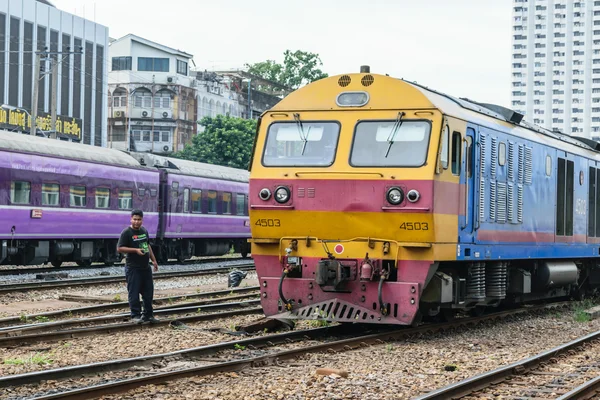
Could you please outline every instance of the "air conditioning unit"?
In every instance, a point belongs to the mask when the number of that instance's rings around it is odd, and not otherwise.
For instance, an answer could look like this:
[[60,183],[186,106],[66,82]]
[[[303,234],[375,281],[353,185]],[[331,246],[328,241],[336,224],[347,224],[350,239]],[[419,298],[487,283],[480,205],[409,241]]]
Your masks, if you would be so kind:
[[171,118],[172,116],[170,111],[165,111],[162,113],[162,117],[166,119],[167,118]]
[[125,116],[125,112],[123,111],[114,111],[114,118],[121,118]]
[[167,76],[167,82],[169,83],[173,83],[177,82],[177,77],[173,76],[169,76],[168,78]]
[[168,145],[164,145],[162,149],[164,152],[170,151],[170,147]]
[[147,111],[143,111],[142,113],[142,117],[148,117],[148,112]]

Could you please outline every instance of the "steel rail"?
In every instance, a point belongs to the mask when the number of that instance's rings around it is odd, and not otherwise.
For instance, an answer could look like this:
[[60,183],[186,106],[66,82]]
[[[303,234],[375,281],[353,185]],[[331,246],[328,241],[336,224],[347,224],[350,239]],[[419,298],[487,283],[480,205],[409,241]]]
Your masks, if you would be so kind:
[[[50,342],[59,340],[70,339],[94,335],[101,333],[112,333],[118,331],[133,330],[142,327],[157,327],[171,323],[174,319],[165,319],[153,324],[136,324],[132,322],[120,323],[90,327],[71,329],[37,334],[0,337],[0,348],[18,345],[42,342]],[[229,314],[223,313],[196,315],[185,317],[177,318],[178,321],[194,322],[198,321],[209,320],[236,315],[243,315],[261,312],[263,308],[259,307],[260,299],[242,302],[213,304],[201,307],[204,311],[208,311],[224,309],[242,308],[242,311],[231,311]],[[188,308],[172,309],[162,310],[155,314],[172,314],[194,312],[199,307],[190,307]],[[123,319],[128,318],[127,316],[122,316],[117,319]],[[11,331],[13,335],[19,331]],[[101,316],[97,320],[103,320]]]
[[[72,271],[94,269],[101,269],[117,267],[124,267],[124,263],[115,263],[112,265],[98,264],[85,267],[78,266],[44,267],[16,268],[0,269],[0,276],[49,273],[58,273],[66,271]],[[248,260],[248,258],[239,257],[233,258],[217,257],[219,258],[209,259],[185,260],[184,262],[174,261],[163,262],[159,265],[182,265],[215,263],[233,261],[239,261]]]
[[[338,326],[299,331],[259,337],[182,350],[176,352],[90,364],[2,377],[0,377],[0,387],[5,387],[38,382],[42,380],[55,380],[108,371],[119,371],[135,365],[147,365],[162,359],[178,359],[185,358],[189,360],[228,349],[244,346],[253,349],[301,340],[323,338],[329,335],[352,335],[359,326],[338,325]],[[345,350],[367,345],[382,343],[386,340],[397,340],[401,338],[461,327],[474,325],[484,321],[501,319],[506,317],[565,306],[569,302],[550,305],[536,306],[500,312],[490,315],[463,319],[440,325],[426,325],[414,328],[407,327],[333,342],[327,343],[310,348],[314,351],[340,348]],[[123,387],[119,388],[118,383],[107,384],[114,390],[103,394],[117,393],[151,383],[151,379],[159,379],[160,383],[175,378],[185,377],[189,374],[195,375],[209,367],[202,367],[189,370],[181,370],[132,380],[122,381]],[[229,371],[242,369],[248,366],[256,366],[261,365],[266,361],[285,357],[288,351],[274,355],[242,360],[239,364],[221,363],[222,371]],[[88,391],[83,397],[71,397],[75,398],[90,398],[85,396],[98,396]],[[75,396],[80,396],[79,389],[73,392]],[[373,329],[382,327],[370,325],[369,328]],[[62,392],[62,396],[69,395],[69,392]],[[56,397],[39,397],[49,399]],[[211,369],[211,373],[217,372]],[[293,356],[299,355],[295,352]]]
[[577,400],[582,399],[588,399],[596,396],[600,390],[600,375],[582,384],[574,389],[563,395],[557,398],[557,400],[569,400],[573,399]]
[[[116,302],[82,307],[72,308],[27,315],[0,318],[0,325],[4,325],[16,322],[21,322],[30,320],[34,320],[39,317],[42,318],[56,317],[68,315],[74,315],[78,314],[124,308],[129,306],[128,302]],[[234,288],[223,290],[188,294],[186,295],[180,295],[156,298],[154,299],[153,303],[158,304],[171,300],[174,301],[195,298],[202,298],[227,295],[232,294],[252,292],[259,290],[260,286],[253,286],[244,288]],[[11,329],[12,327],[4,328],[0,328],[0,332],[6,329]]]
[[535,368],[544,362],[583,344],[600,338],[600,330],[562,345],[556,347],[538,354],[532,357],[471,377],[415,398],[414,400],[440,400],[454,398],[460,398],[501,382],[514,375],[522,375],[523,371],[527,371]]
[[[97,277],[76,278],[57,281],[49,281],[33,282],[10,284],[4,284],[0,285],[0,293],[15,292],[19,292],[31,290],[38,290],[74,286],[84,286],[125,282],[125,276],[102,276]],[[217,268],[198,270],[191,270],[167,272],[161,272],[153,274],[153,279],[169,279],[178,277],[197,276],[201,276],[222,273],[231,268],[242,270],[250,270],[254,269],[254,263],[231,266],[225,266]]]

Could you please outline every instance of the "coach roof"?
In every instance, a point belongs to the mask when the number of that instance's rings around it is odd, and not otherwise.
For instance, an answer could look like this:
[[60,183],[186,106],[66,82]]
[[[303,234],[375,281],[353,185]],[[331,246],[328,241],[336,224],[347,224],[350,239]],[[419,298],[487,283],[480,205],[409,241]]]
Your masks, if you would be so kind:
[[135,167],[140,168],[140,164],[135,159],[123,152],[116,150],[101,147],[69,142],[53,139],[38,137],[7,131],[0,131],[0,150],[5,150],[13,152],[36,154],[46,156],[77,160],[118,166]]

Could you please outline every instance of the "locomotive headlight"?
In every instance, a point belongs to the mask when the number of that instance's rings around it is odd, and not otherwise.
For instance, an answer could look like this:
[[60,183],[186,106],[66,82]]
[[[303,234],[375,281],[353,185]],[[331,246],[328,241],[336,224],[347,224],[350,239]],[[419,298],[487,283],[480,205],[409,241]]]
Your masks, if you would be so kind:
[[286,203],[290,198],[290,191],[287,187],[283,186],[281,186],[276,189],[275,194],[275,200],[279,203]]
[[402,203],[404,196],[402,189],[398,187],[393,187],[389,189],[388,189],[386,197],[388,202],[393,205],[397,205],[401,203]]
[[270,199],[271,195],[271,191],[267,188],[263,188],[259,193],[259,198],[264,201],[266,201]]
[[420,194],[417,190],[413,189],[407,193],[407,200],[412,203],[414,203],[419,200],[420,196]]

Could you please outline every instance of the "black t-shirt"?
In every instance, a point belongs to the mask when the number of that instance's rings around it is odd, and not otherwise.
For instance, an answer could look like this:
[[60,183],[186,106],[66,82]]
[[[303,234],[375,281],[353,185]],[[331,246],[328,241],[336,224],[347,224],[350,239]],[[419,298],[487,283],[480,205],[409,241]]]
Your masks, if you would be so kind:
[[149,237],[148,232],[143,226],[139,230],[135,230],[130,226],[122,231],[117,247],[121,247],[138,248],[143,250],[145,254],[141,256],[136,253],[126,253],[126,266],[132,268],[149,268]]

